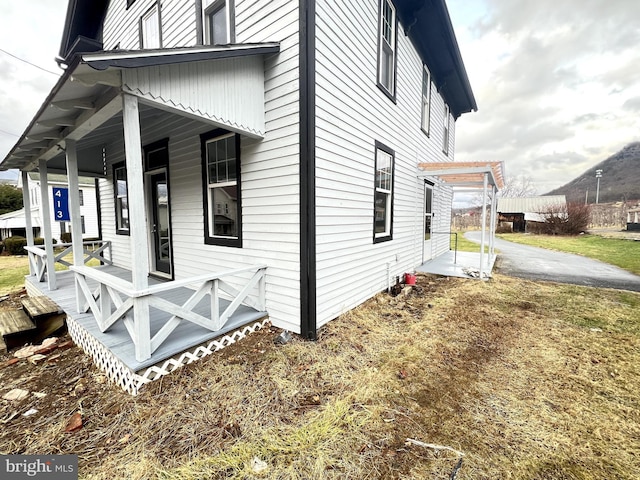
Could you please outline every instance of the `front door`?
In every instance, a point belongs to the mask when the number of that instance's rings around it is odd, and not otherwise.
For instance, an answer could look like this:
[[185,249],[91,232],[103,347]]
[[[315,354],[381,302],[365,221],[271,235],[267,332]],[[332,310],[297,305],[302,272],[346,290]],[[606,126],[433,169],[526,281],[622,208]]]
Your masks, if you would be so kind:
[[432,245],[431,241],[432,233],[432,221],[433,213],[432,209],[433,193],[433,186],[425,182],[424,197],[425,201],[424,214],[424,232],[423,255],[423,262],[432,259]]
[[172,255],[169,209],[169,196],[166,171],[162,171],[150,175],[152,218],[151,232],[154,249],[154,270],[171,276],[171,253]]

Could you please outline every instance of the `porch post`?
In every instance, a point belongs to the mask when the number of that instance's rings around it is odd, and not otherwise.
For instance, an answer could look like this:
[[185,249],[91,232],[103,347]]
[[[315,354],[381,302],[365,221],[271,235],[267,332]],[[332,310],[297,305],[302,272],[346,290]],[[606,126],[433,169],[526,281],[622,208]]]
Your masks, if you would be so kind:
[[[130,230],[130,244],[132,275],[132,282],[135,290],[142,290],[148,288],[148,276],[149,269],[148,248],[145,215],[144,176],[140,128],[139,107],[137,97],[127,94],[123,94],[123,122],[125,149]],[[151,358],[150,322],[148,298],[144,297],[133,298],[134,324],[134,335],[136,339],[136,360],[141,361]]]
[[[76,144],[75,140],[66,139],[66,163],[68,179],[69,195],[69,205],[71,225],[73,260],[74,266],[80,266],[84,265],[83,245],[79,193],[79,185]],[[76,303],[77,311],[80,312],[82,308],[81,293],[78,283],[74,280],[76,292]]]
[[488,179],[488,175],[486,172],[483,177],[483,186],[482,209],[481,232],[480,261],[479,276],[482,280],[484,271],[484,251],[486,239],[486,228],[487,206],[487,197]]
[[[25,213],[25,222],[26,232],[27,246],[33,247],[34,243],[33,229],[31,211],[31,205],[28,172],[23,170],[21,173],[22,178],[23,200],[23,205]],[[29,255],[29,275],[31,276],[36,275],[32,264],[30,254]]]
[[48,187],[48,178],[47,161],[43,159],[39,159],[39,164],[41,199],[41,216],[46,256],[46,267],[48,287],[50,291],[57,289],[54,252],[52,240],[50,203]]

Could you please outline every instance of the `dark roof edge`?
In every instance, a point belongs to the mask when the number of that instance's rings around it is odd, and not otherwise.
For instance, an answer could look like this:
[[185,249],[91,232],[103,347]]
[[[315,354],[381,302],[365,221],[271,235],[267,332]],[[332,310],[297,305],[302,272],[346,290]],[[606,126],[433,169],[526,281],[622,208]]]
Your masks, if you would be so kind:
[[134,68],[150,66],[156,66],[229,58],[236,58],[244,56],[275,54],[280,52],[280,43],[271,42],[262,44],[241,44],[222,47],[183,47],[172,49],[164,49],[149,51],[142,50],[130,51],[119,51],[88,53],[82,56],[82,62],[97,70],[105,70],[109,68]]
[[457,72],[464,87],[466,95],[467,95],[470,108],[467,112],[458,112],[458,115],[472,111],[477,111],[478,108],[461,54],[451,19],[445,0],[436,0],[441,10],[443,17],[443,23],[446,27],[449,38],[453,51],[450,52],[456,65]]

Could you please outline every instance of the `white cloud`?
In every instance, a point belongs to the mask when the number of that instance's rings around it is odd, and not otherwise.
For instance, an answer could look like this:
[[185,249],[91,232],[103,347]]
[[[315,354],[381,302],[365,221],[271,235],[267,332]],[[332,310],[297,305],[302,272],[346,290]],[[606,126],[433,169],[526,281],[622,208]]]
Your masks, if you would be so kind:
[[456,160],[499,160],[505,162],[507,175],[527,174],[532,177],[540,193],[544,193],[571,180],[587,169],[638,138],[640,123],[637,114],[640,109],[640,77],[638,73],[640,32],[636,23],[640,15],[640,2],[633,0],[536,0],[490,0],[473,2],[483,7],[468,10],[469,0],[449,0],[448,5],[479,110],[461,117],[456,124]]

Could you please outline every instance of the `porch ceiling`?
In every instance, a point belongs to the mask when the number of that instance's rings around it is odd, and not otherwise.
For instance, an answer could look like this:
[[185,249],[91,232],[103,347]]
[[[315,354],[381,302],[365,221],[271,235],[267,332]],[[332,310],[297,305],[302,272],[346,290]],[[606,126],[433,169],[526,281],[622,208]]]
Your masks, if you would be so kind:
[[444,182],[454,187],[475,188],[482,188],[484,184],[484,176],[488,174],[488,186],[495,186],[499,191],[504,185],[504,167],[503,162],[492,161],[494,162],[446,162],[420,163],[418,166],[418,177],[434,176],[439,178]]
[[[0,163],[0,170],[17,169],[29,171],[35,169],[41,159],[47,160],[50,171],[64,173],[66,169],[64,151],[68,139],[78,141],[77,154],[80,175],[99,177],[104,175],[102,148],[108,138],[122,134],[122,92],[141,97],[140,111],[141,119],[161,109],[188,116],[257,138],[264,134],[264,70],[262,56],[279,52],[279,43],[260,44],[182,48],[176,49],[104,52],[78,55],[68,66],[16,144]],[[199,76],[207,81],[200,82],[203,92],[193,92],[194,76]],[[227,86],[237,86],[237,79],[246,79],[245,88],[228,91]],[[257,104],[247,115],[248,103]],[[199,95],[214,90],[217,94]]]

